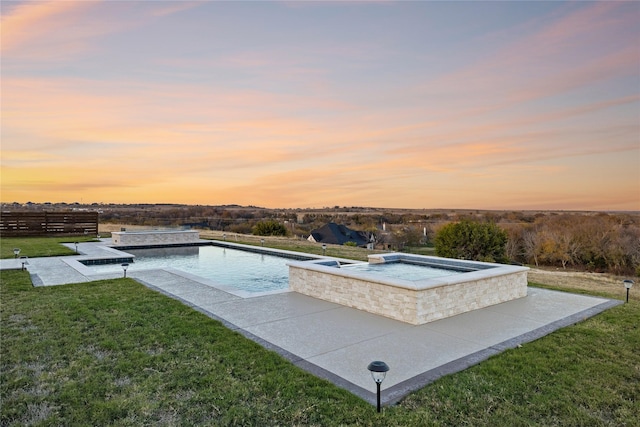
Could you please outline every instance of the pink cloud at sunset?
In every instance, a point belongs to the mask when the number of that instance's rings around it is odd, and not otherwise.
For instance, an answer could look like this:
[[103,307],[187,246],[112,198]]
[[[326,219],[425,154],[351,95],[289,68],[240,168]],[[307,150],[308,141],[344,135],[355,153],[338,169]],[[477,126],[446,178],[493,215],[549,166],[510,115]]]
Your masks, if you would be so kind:
[[240,204],[276,207],[369,206],[429,208],[640,210],[640,4],[636,2],[313,2],[303,4],[280,2],[38,2],[6,1],[2,3],[1,148],[1,201],[226,204]]

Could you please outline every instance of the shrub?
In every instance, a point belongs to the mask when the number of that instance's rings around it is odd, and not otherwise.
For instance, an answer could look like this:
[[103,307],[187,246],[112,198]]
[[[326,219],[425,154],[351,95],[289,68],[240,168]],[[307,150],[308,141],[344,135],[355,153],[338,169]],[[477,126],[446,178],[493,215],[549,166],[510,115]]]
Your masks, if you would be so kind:
[[473,222],[469,220],[462,220],[461,222],[448,224],[440,229],[435,238],[435,246],[436,254],[443,257],[491,262],[500,262],[506,260],[506,250],[507,234],[494,223],[487,222],[483,223]]
[[287,236],[287,230],[285,226],[273,220],[264,220],[266,221],[261,221],[255,224],[252,229],[252,233],[255,235],[264,236]]

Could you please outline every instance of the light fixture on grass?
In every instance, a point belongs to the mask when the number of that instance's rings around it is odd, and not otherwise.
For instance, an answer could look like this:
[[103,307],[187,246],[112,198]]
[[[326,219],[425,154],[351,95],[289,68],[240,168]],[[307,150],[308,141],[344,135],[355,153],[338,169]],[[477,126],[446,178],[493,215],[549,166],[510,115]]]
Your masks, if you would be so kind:
[[17,258],[18,258],[19,255],[21,250],[19,248],[15,248],[13,249],[14,257]]
[[374,361],[369,364],[367,369],[371,372],[372,377],[376,384],[377,388],[377,412],[381,412],[381,406],[380,402],[381,394],[381,384],[385,378],[386,374],[389,370],[389,366],[385,362],[381,361]]
[[629,298],[629,291],[632,287],[634,283],[634,281],[629,279],[627,279],[622,282],[624,283],[626,290],[626,301],[628,304]]
[[76,254],[80,253],[78,251],[78,242],[74,242],[75,246],[75,250]]
[[263,246],[264,248],[265,239],[261,239],[261,246]]
[[327,245],[326,244],[322,244],[323,256],[326,254]]
[[129,264],[128,263],[124,263],[120,265],[122,266],[124,273],[124,278],[126,278],[126,275],[127,269],[129,266]]
[[28,261],[28,257],[26,256],[22,256],[20,257],[21,265],[22,265],[21,270],[24,271],[26,265],[29,265]]

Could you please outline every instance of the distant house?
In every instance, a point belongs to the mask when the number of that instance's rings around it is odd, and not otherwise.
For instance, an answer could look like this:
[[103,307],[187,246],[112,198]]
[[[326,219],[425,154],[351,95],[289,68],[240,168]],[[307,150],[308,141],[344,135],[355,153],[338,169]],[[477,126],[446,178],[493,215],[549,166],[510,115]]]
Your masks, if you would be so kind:
[[370,243],[370,239],[368,233],[349,229],[348,227],[331,222],[318,229],[313,230],[307,240],[319,243],[343,245],[348,242],[353,242],[358,246],[365,247]]

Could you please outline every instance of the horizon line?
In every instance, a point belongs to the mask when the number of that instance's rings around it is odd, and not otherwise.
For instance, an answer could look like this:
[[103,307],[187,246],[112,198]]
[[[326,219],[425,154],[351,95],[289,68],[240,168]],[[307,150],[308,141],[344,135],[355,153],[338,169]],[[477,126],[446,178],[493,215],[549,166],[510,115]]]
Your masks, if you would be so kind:
[[163,202],[143,202],[135,203],[113,202],[67,202],[63,201],[53,202],[16,202],[18,201],[6,202],[0,201],[0,206],[9,205],[26,205],[30,204],[37,205],[54,205],[107,206],[114,205],[129,206],[136,205],[159,206],[193,206],[216,207],[229,207],[233,206],[243,208],[249,208],[269,210],[322,210],[345,209],[397,210],[412,211],[477,211],[500,212],[508,211],[523,212],[563,212],[586,213],[591,212],[614,213],[623,213],[640,214],[640,210],[592,209],[550,208],[476,208],[448,207],[426,208],[393,207],[375,206],[342,206],[336,205],[332,206],[312,207],[270,207],[254,205],[244,205],[235,203],[215,204],[198,204]]

